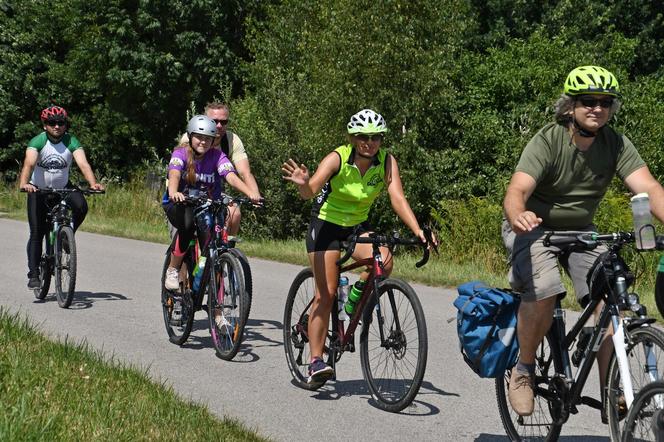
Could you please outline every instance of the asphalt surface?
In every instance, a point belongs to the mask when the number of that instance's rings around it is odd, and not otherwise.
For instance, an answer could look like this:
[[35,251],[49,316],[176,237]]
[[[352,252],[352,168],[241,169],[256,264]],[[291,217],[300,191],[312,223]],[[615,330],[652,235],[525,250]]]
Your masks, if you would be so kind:
[[[27,259],[25,249],[28,236],[27,223],[0,218],[0,235],[4,249],[0,261],[0,305],[29,317],[38,328],[54,339],[84,341],[113,358],[146,370],[154,380],[171,385],[184,398],[206,404],[215,415],[235,417],[263,436],[277,441],[342,440],[382,441],[389,440],[507,441],[498,413],[492,380],[480,379],[465,365],[459,352],[454,321],[447,322],[457,314],[452,304],[455,290],[413,284],[426,312],[429,342],[429,358],[422,387],[412,406],[397,414],[382,411],[375,407],[362,376],[359,353],[345,353],[337,367],[337,380],[314,392],[302,390],[292,385],[283,350],[282,325],[284,302],[289,286],[301,267],[292,265],[250,258],[254,280],[254,298],[245,342],[233,362],[216,358],[207,327],[207,318],[204,312],[197,313],[194,332],[183,348],[168,342],[161,314],[159,285],[165,249],[163,245],[81,232],[77,233],[78,275],[74,302],[68,310],[59,308],[52,291],[45,301],[37,301],[26,287]],[[563,428],[561,441],[607,441],[608,429],[602,425],[598,411],[584,407],[578,415],[573,415]],[[597,379],[590,379],[585,393],[598,397]]]

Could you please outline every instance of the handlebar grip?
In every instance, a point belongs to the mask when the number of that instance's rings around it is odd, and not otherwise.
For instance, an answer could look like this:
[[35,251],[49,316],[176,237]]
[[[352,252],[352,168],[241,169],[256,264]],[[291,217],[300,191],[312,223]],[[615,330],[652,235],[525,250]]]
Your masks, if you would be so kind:
[[429,249],[426,247],[424,247],[424,250],[422,259],[415,264],[416,268],[419,268],[423,266],[428,262],[430,255]]

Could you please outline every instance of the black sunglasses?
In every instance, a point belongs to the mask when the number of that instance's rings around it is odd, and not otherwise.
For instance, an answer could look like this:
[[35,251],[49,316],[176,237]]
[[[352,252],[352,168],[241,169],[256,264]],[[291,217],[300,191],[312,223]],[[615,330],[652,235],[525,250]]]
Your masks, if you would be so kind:
[[225,126],[226,125],[230,122],[229,121],[228,119],[214,119],[212,120],[216,123],[214,124],[220,124]]
[[66,126],[66,121],[58,120],[47,120],[46,123],[47,125],[55,127],[56,126]]
[[598,106],[605,108],[610,108],[614,102],[614,98],[603,99],[592,97],[584,96],[586,97],[581,97],[577,100],[585,107],[590,108],[594,108]]
[[380,134],[370,134],[372,135],[366,134],[355,134],[355,138],[356,137],[362,141],[366,142],[370,140],[373,141],[382,141],[384,135]]

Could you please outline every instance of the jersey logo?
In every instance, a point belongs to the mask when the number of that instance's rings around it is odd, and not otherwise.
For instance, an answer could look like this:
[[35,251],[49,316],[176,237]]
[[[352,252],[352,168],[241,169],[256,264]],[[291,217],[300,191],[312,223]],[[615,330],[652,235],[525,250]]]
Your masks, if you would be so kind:
[[53,154],[47,156],[38,162],[38,166],[44,169],[49,170],[61,170],[67,168],[67,163],[62,157],[58,155]]
[[184,163],[183,162],[180,158],[174,157],[170,159],[169,165],[179,167],[184,167]]
[[376,175],[375,175],[368,181],[367,186],[375,186],[379,184],[381,180],[380,176]]

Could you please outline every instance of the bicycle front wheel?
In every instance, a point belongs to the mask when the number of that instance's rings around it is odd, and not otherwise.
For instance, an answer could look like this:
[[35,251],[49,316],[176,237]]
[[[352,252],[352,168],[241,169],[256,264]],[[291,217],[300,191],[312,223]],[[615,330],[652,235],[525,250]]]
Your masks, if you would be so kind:
[[76,247],[73,229],[69,226],[62,226],[57,233],[55,248],[55,283],[56,295],[59,306],[66,309],[70,306],[73,299],[75,289],[77,265]]
[[496,395],[500,417],[508,437],[513,441],[553,441],[557,440],[562,427],[562,423],[557,423],[554,415],[555,405],[546,399],[546,393],[553,394],[551,380],[555,373],[550,339],[547,335],[538,348],[536,354],[535,379],[534,383],[535,399],[534,412],[529,416],[520,416],[512,409],[507,395],[511,373],[511,370],[507,370],[504,375],[496,379]]
[[208,302],[209,324],[214,346],[219,357],[225,360],[230,360],[237,354],[243,339],[244,330],[248,313],[248,295],[245,289],[242,265],[232,253],[221,253],[210,272],[210,278],[208,286]]
[[389,412],[399,412],[411,404],[418,392],[422,382],[426,366],[428,341],[425,317],[418,297],[410,285],[398,279],[386,279],[380,283],[377,299],[370,300],[364,312],[360,344],[361,367],[370,392],[378,407]]
[[39,265],[40,277],[40,287],[34,290],[35,299],[43,300],[48,294],[50,287],[52,272],[52,258],[47,254],[48,246],[48,238],[50,233],[49,231],[43,241],[42,250],[42,254]]
[[[306,268],[298,273],[289,290],[285,305],[283,324],[283,337],[286,360],[295,385],[306,390],[317,390],[321,384],[308,384],[308,371],[311,359],[308,334],[309,313],[315,294],[315,284],[312,269]],[[333,366],[332,355],[330,351],[330,339],[332,335],[332,318],[330,318],[328,331],[326,335],[323,358],[329,366]]]
[[245,315],[244,320],[246,324],[246,322],[250,313],[251,305],[253,297],[253,285],[251,269],[247,257],[240,249],[234,248],[227,250],[234,255],[238,260],[241,264],[244,276],[244,287],[247,294],[247,299]]
[[[625,333],[625,340],[626,350],[633,390],[635,394],[646,385],[661,378],[664,373],[664,332],[650,326],[642,326]],[[621,441],[620,420],[625,417],[626,413],[623,385],[621,381],[618,362],[614,354],[611,360],[607,376],[606,397],[604,402],[606,415],[609,425],[611,441]]]
[[[166,272],[170,264],[172,248],[169,248],[166,255],[161,278],[161,300],[164,322],[169,339],[173,343],[177,345],[181,345],[185,343],[189,336],[193,327],[194,311],[193,303],[189,288],[189,280],[185,279],[180,283],[180,287],[176,290],[169,290],[165,288]],[[190,264],[189,254],[187,254],[181,268],[180,275],[187,275]]]
[[660,380],[646,385],[637,394],[627,416],[622,436],[622,442],[643,441],[653,441],[661,440],[657,433],[658,431],[663,432],[664,424],[664,381]]

